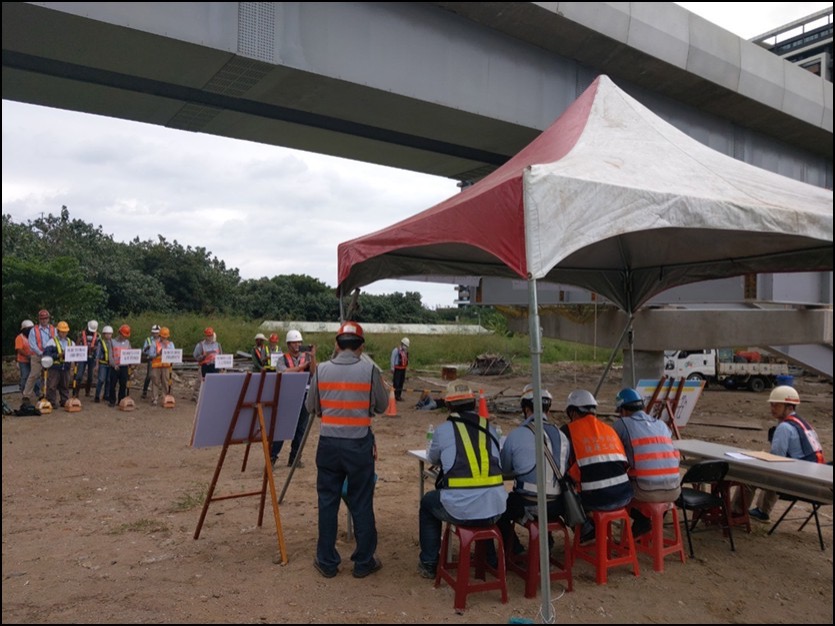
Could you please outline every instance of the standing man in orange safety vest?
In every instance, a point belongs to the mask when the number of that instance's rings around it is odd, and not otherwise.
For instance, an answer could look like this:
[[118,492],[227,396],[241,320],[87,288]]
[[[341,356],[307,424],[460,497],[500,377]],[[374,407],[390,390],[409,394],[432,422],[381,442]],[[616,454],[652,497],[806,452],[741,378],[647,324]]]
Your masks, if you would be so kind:
[[377,533],[373,505],[376,449],[371,428],[372,415],[387,410],[388,394],[379,369],[371,360],[362,358],[365,339],[362,327],[357,322],[343,322],[336,335],[336,354],[332,359],[319,365],[311,381],[307,401],[308,413],[321,417],[320,436],[316,455],[318,506],[318,537],[314,567],[325,579],[337,576],[341,558],[336,548],[339,509],[344,483],[347,479],[346,501],[353,520],[357,545],[352,555],[354,577],[363,578],[379,570],[383,563],[376,557]]
[[396,401],[403,401],[402,394],[406,378],[406,371],[408,367],[408,353],[410,342],[408,336],[401,339],[400,344],[392,350],[390,364]]

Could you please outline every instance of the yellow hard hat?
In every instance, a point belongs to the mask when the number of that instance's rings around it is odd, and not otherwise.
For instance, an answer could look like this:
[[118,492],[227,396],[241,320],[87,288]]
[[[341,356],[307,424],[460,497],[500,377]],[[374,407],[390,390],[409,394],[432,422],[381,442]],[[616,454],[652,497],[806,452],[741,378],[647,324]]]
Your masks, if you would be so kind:
[[65,321],[59,321],[56,327],[57,331],[62,332],[69,332],[70,328],[67,322]]

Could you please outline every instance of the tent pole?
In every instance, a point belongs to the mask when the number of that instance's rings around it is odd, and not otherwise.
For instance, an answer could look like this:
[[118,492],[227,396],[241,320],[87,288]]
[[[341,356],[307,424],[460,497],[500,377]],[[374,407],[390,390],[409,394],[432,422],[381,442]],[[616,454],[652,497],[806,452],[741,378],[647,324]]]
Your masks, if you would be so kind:
[[[634,315],[630,314],[624,329],[616,345],[613,349],[608,362],[593,394],[596,398],[610,369],[615,357],[627,334],[631,329]],[[634,358],[633,360],[633,370],[634,368]]]
[[[529,329],[532,377],[534,400],[533,406],[534,410],[536,439],[535,443],[537,491],[537,514],[540,530],[540,568],[541,606],[541,615],[544,623],[553,623],[550,588],[550,570],[549,543],[547,539],[547,512],[545,486],[545,475],[544,434],[542,408],[541,353],[541,335],[535,279],[529,278],[528,284],[529,292]],[[509,545],[505,549],[512,549]]]

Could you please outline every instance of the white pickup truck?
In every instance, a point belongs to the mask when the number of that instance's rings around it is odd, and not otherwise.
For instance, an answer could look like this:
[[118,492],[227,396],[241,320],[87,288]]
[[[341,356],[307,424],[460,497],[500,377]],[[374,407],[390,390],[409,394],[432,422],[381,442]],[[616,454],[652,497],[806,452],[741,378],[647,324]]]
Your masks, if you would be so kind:
[[[703,350],[683,350],[665,351],[665,374],[673,378],[684,378],[690,380],[706,380],[706,385],[712,382],[721,384],[728,389],[747,389],[754,392],[760,392],[778,384],[777,376],[789,376],[789,367],[787,363],[771,362],[735,362],[733,349],[705,349]],[[736,361],[742,360],[738,356]]]

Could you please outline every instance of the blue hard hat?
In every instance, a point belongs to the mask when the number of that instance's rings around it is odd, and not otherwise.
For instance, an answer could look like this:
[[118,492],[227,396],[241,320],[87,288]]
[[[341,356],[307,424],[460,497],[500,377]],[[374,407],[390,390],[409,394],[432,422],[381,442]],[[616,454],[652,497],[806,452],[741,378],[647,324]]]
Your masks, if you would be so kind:
[[639,392],[632,388],[624,388],[616,395],[615,402],[615,409],[618,410],[625,408],[631,410],[638,410],[644,407],[644,401]]

